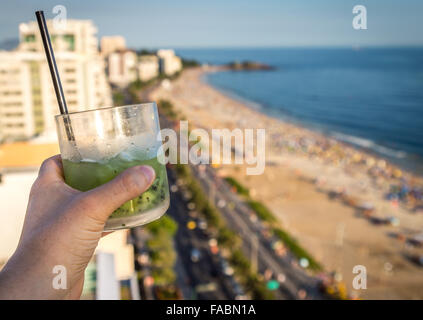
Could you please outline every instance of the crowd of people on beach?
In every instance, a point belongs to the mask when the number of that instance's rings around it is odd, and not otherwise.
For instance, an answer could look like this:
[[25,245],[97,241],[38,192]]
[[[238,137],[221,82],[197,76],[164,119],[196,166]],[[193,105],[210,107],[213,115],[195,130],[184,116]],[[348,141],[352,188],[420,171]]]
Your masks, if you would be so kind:
[[[411,212],[423,212],[423,183],[422,178],[403,171],[385,160],[359,150],[334,139],[313,133],[301,132],[303,133],[295,132],[291,133],[289,129],[282,133],[272,133],[269,140],[271,151],[278,153],[286,152],[300,154],[311,159],[315,159],[333,166],[342,167],[348,173],[352,175],[358,172],[366,174],[371,180],[374,186],[383,192],[385,199],[390,201],[393,206],[402,205]],[[342,191],[346,193],[347,189]]]

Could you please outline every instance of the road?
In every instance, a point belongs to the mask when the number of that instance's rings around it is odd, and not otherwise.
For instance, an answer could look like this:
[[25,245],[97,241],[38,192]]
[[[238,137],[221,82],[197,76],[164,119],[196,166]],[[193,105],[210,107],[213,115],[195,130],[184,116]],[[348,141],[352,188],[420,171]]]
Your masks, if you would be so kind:
[[324,299],[318,289],[318,279],[307,274],[301,267],[297,266],[295,258],[289,253],[283,257],[278,257],[271,247],[271,241],[262,235],[262,227],[260,222],[254,222],[249,218],[252,212],[238,195],[232,192],[230,186],[222,179],[216,175],[216,171],[208,165],[203,165],[203,170],[199,171],[199,166],[195,166],[191,165],[192,171],[207,193],[214,195],[214,199],[210,199],[216,204],[220,200],[224,200],[225,204],[232,203],[232,206],[225,205],[223,208],[219,208],[230,228],[236,231],[244,241],[242,248],[247,256],[251,257],[252,243],[248,240],[253,238],[252,235],[257,235],[258,239],[258,271],[263,274],[266,269],[271,270],[273,275],[284,274],[286,279],[281,285],[278,291],[277,297],[281,299],[297,299],[299,290],[306,290],[308,299]]
[[[177,221],[178,225],[178,230],[175,239],[175,245],[177,252],[189,281],[188,285],[192,288],[194,288],[212,283],[217,289],[207,292],[196,293],[193,289],[191,298],[204,299],[234,299],[236,294],[233,290],[233,286],[229,278],[223,274],[219,264],[219,257],[211,253],[208,243],[208,237],[198,228],[190,231],[187,227],[188,220],[192,220],[188,214],[187,203],[183,198],[181,192],[171,192],[171,206],[167,213]],[[193,262],[191,258],[191,253],[194,248],[200,250],[200,257],[198,262]],[[175,185],[176,181],[176,177],[173,171],[168,170],[169,185]]]

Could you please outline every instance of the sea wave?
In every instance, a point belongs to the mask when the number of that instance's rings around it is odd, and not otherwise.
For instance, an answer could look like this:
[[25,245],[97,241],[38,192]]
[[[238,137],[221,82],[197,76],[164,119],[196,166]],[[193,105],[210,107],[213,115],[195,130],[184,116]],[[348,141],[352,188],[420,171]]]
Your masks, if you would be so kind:
[[359,147],[367,149],[372,150],[380,154],[399,159],[404,159],[407,155],[407,153],[403,151],[397,150],[392,149],[378,144],[371,140],[354,136],[344,134],[336,132],[331,134],[335,139],[355,145]]

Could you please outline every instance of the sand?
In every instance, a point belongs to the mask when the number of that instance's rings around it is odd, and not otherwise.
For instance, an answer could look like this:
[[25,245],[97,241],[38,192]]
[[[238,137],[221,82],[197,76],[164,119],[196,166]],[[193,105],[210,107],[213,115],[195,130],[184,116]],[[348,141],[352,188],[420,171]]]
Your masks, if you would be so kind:
[[[208,129],[215,128],[266,128],[266,168],[264,174],[255,176],[245,174],[245,168],[240,165],[225,165],[219,169],[222,174],[232,176],[250,189],[252,197],[261,201],[272,210],[287,231],[295,237],[324,267],[327,272],[336,271],[340,273],[350,293],[365,299],[423,299],[423,268],[410,261],[405,255],[423,255],[423,248],[413,247],[390,234],[400,234],[412,236],[423,232],[423,213],[413,213],[403,205],[385,200],[384,196],[390,184],[403,178],[414,183],[421,183],[421,178],[404,172],[385,161],[301,127],[261,114],[253,105],[248,105],[223,94],[201,80],[205,72],[221,71],[215,68],[197,68],[184,71],[180,77],[169,84],[158,88],[151,93],[151,99],[157,101],[161,99],[169,100],[189,120],[190,126]],[[393,216],[399,219],[400,226],[375,225],[363,216],[358,215],[356,209],[339,201],[328,198],[327,190],[344,190],[356,203],[371,203],[375,209],[374,215],[380,217]],[[364,265],[367,270],[367,289],[357,291],[352,288],[353,268],[357,265]],[[304,153],[299,143],[305,139],[313,142]],[[369,175],[369,168],[377,169],[374,175]]]

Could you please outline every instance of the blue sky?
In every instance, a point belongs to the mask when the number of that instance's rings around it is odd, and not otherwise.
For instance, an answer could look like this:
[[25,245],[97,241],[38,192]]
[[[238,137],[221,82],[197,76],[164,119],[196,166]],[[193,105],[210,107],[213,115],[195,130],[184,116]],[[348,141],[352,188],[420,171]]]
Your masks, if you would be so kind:
[[[34,20],[34,10],[43,9],[48,17],[53,17],[52,8],[57,4],[66,5],[68,18],[92,19],[99,29],[99,36],[120,34],[126,37],[128,46],[136,48],[177,47],[263,47],[286,46],[378,46],[423,45],[423,1],[419,0],[261,0],[156,0],[152,1],[138,0],[105,0],[101,1],[87,0],[59,0],[49,1],[14,0],[0,3],[0,41],[18,37],[18,23],[25,21]],[[352,8],[359,3],[367,7],[368,30],[353,30],[352,25],[353,14]]]

